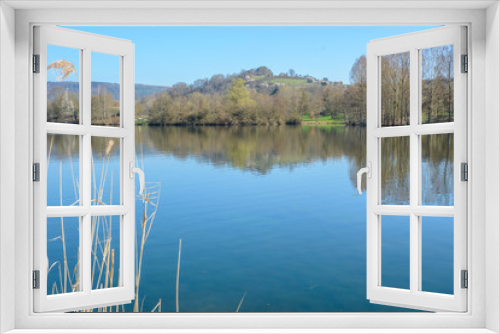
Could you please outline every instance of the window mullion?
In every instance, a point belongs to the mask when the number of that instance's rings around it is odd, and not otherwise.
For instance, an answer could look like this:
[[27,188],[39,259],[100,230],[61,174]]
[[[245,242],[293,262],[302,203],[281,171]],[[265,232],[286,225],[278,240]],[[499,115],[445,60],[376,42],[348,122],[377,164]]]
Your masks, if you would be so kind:
[[81,217],[87,214],[89,210],[89,207],[81,206],[50,206],[46,208],[47,216],[48,217]]
[[419,205],[419,159],[419,136],[413,132],[418,124],[419,106],[419,60],[418,49],[413,48],[410,52],[410,126],[411,130],[410,137],[410,205],[411,209],[410,220],[410,292],[415,293],[419,290],[420,272],[420,238],[419,217],[412,211]]
[[90,214],[86,214],[81,220],[81,229],[83,231],[80,235],[80,249],[81,259],[79,264],[81,272],[80,271],[81,287],[82,285],[81,291],[86,293],[90,293],[92,289],[91,276],[92,273],[91,266],[92,261],[91,256],[92,239],[91,230],[91,218]]
[[90,208],[91,202],[91,159],[92,155],[91,148],[91,135],[90,131],[91,119],[91,52],[88,48],[83,50],[82,85],[82,122],[87,131],[82,137],[83,147],[81,151],[82,156],[81,158],[83,175],[81,181],[82,197],[83,205]]
[[[89,130],[91,123],[91,50],[87,48],[83,50],[83,59],[81,68],[82,78],[82,111],[81,115],[83,124],[87,131],[82,137],[83,146],[81,159],[82,163],[82,175],[80,189],[81,187],[83,203],[90,211],[91,201],[91,160],[92,156],[91,145],[91,134]],[[89,210],[82,220],[81,242],[80,251],[81,256],[80,267],[83,271],[79,274],[82,280],[82,291],[89,294],[92,290],[92,274],[91,263],[92,265],[91,252],[92,245],[91,216]]]
[[[56,123],[54,123],[48,122],[46,126],[47,134],[71,135],[83,135],[87,133],[89,129],[85,126],[76,124]],[[83,110],[83,106],[82,109],[80,110]],[[83,102],[82,105],[84,105]]]
[[123,205],[95,205],[90,207],[90,214],[93,216],[105,216],[122,215],[127,214],[130,210],[131,209]]
[[89,130],[92,136],[105,137],[123,138],[128,136],[132,132],[128,129],[120,128],[115,128],[99,126],[90,126]]

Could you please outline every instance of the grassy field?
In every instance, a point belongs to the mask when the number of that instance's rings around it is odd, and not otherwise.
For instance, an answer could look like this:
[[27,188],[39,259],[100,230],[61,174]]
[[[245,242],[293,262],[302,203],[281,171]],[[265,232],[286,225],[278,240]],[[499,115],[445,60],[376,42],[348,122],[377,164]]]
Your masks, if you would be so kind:
[[302,116],[302,125],[310,126],[312,125],[333,126],[344,126],[345,124],[343,119],[343,115],[336,116],[338,117],[334,119],[332,119],[331,115],[322,115],[313,119],[311,119],[310,115],[306,114],[305,114],[303,115]]
[[148,124],[148,120],[144,118],[137,118],[135,121],[135,125],[146,125]]
[[[327,126],[344,126],[345,124],[343,117],[343,114],[339,114],[335,119],[332,119],[331,115],[321,115],[313,119],[311,118],[309,114],[302,114],[302,125],[313,126],[320,126],[318,125]],[[135,119],[135,125],[148,125],[148,120],[143,118]]]
[[264,76],[266,75],[261,75],[259,76],[253,76],[252,79],[254,79],[256,81],[260,80],[266,77]]
[[270,82],[275,83],[279,83],[286,84],[292,86],[296,86],[303,85],[307,84],[307,79],[299,78],[275,78],[271,80],[270,81]]

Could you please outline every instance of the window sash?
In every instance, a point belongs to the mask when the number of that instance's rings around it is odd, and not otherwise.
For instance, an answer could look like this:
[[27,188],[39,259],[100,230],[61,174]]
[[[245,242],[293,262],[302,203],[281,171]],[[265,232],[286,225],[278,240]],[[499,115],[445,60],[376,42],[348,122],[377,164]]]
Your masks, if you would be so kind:
[[[467,268],[467,203],[466,199],[467,189],[466,181],[461,183],[459,162],[467,162],[466,127],[466,111],[467,104],[466,75],[460,72],[460,55],[466,53],[465,28],[456,26],[440,28],[373,41],[368,44],[367,61],[367,96],[368,100],[367,119],[367,161],[372,165],[372,176],[367,183],[367,297],[372,302],[381,304],[427,310],[456,311],[463,312],[467,311],[467,289],[461,289],[460,271]],[[419,118],[421,102],[421,65],[420,49],[454,44],[454,123],[420,124]],[[421,261],[421,218],[427,216],[454,217],[454,296],[420,291],[422,274]],[[420,204],[421,190],[421,135],[454,133],[454,207],[424,206]],[[381,215],[402,215],[410,217],[410,289],[406,290],[390,288],[381,286]],[[399,53],[410,52],[410,126],[381,127],[381,56]],[[381,138],[395,137],[408,136],[410,140],[410,205],[381,205]]]
[[[132,42],[61,28],[35,27],[34,46],[34,53],[40,55],[40,73],[34,75],[34,161],[40,163],[40,182],[34,183],[34,270],[40,270],[40,288],[34,290],[34,312],[71,311],[131,302],[135,294],[134,286],[135,256],[134,246],[135,236],[135,210],[134,179],[129,178],[128,163],[134,160],[135,151],[134,84],[134,48]],[[49,44],[80,50],[80,124],[49,123],[46,119],[47,111],[47,56],[46,51]],[[80,291],[53,295],[47,295],[47,217],[79,217],[79,283]],[[47,134],[79,135],[80,206],[55,206],[47,207]],[[100,52],[119,56],[121,65],[120,128],[91,125],[91,52]],[[92,233],[92,216],[120,215],[120,287],[92,290]],[[91,158],[92,154],[91,139],[95,136],[120,138],[120,205],[99,206],[91,205]]]

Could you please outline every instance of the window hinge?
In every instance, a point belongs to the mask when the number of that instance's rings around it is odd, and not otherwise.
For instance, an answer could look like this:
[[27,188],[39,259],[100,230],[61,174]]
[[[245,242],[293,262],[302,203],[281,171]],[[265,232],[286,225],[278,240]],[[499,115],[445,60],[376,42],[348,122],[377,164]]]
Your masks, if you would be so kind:
[[38,54],[34,54],[33,57],[33,73],[40,73],[40,55]]
[[461,163],[461,181],[468,181],[468,164],[466,163]]
[[33,171],[32,169],[33,176],[32,178],[34,182],[39,182],[40,180],[40,164],[38,163],[34,163],[33,166]]
[[461,288],[463,289],[467,289],[468,287],[468,271],[466,270],[461,270]]
[[461,54],[461,73],[468,73],[468,55],[463,54],[462,56]]
[[40,271],[38,270],[34,270],[33,273],[33,283],[32,285],[33,289],[40,289]]

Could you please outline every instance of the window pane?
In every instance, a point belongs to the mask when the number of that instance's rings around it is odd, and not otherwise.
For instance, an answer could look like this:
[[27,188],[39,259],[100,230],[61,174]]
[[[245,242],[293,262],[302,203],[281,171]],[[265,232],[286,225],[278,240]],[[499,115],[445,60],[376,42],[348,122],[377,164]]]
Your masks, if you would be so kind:
[[434,135],[424,135],[421,137],[422,165],[422,205],[429,205],[450,206],[454,206],[454,134],[436,134]]
[[91,75],[92,76],[91,91],[92,96],[91,101],[91,125],[120,126],[120,86],[121,60],[119,56],[104,54],[102,53],[92,52],[91,57],[92,64]]
[[122,286],[120,279],[120,226],[121,216],[93,216],[91,233],[92,239],[92,290]]
[[47,45],[47,122],[72,123],[78,124],[80,119],[79,112],[80,90],[79,74],[80,62],[80,50],[52,45]]
[[120,138],[96,137],[91,137],[92,155],[92,169],[91,167],[92,179],[92,205],[121,205],[120,176],[121,171],[120,166]]
[[381,57],[381,124],[383,127],[390,126],[400,126],[409,125],[410,121],[410,57],[409,52],[387,55]]
[[63,206],[80,205],[79,196],[80,187],[79,162],[79,136],[73,135],[69,135],[47,134],[47,206]]
[[422,60],[422,81],[421,85],[422,93],[421,124],[431,123],[454,122],[454,49],[453,45],[447,45],[431,48],[421,50]]
[[79,231],[80,221],[80,217],[49,217],[47,220],[47,258],[48,262],[47,283],[47,294],[50,295],[65,293],[75,292],[80,290],[79,263],[79,257],[80,235]]
[[386,205],[408,205],[410,196],[410,137],[392,137],[390,138],[381,138],[381,204]]
[[422,291],[450,294],[454,294],[453,282],[454,260],[454,219],[451,217],[422,217],[421,227],[422,253]]
[[388,287],[406,289],[410,289],[410,220],[408,216],[381,216],[381,275],[382,279],[381,286]]

